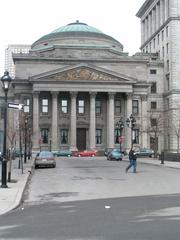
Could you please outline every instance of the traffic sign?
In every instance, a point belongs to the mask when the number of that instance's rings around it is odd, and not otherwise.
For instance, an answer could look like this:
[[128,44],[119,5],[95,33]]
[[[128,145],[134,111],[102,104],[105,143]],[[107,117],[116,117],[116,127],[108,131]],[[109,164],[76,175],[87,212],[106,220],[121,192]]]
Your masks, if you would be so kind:
[[8,108],[19,109],[19,110],[23,110],[24,105],[23,104],[13,103],[8,103]]

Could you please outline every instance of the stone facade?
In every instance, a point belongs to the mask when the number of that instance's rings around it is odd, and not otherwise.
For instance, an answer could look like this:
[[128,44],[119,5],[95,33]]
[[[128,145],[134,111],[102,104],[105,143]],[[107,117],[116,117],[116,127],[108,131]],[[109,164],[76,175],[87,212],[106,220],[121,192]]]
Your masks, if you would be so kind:
[[[122,133],[122,147],[129,149],[131,145],[131,137],[132,135],[135,147],[153,147],[151,139],[155,137],[150,134],[151,131],[150,116],[152,102],[157,102],[158,109],[155,109],[156,116],[163,105],[163,88],[164,64],[157,54],[138,53],[133,56],[124,53],[122,44],[116,40],[102,33],[95,33],[93,30],[72,32],[67,29],[66,33],[60,31],[46,35],[32,44],[29,54],[14,54],[13,58],[16,68],[15,78],[12,83],[14,87],[12,97],[20,102],[25,104],[25,112],[28,116],[30,131],[32,131],[32,145],[33,151],[37,151],[42,148],[54,150],[61,149],[70,149],[75,152],[78,149],[95,149],[100,151],[108,147],[119,147],[119,138],[120,134],[116,124],[122,118],[125,126]],[[136,120],[136,125],[131,136],[131,129],[126,126],[126,120],[132,113]],[[163,142],[163,137],[159,136],[159,151],[164,147]],[[157,83],[157,91],[153,92],[152,88],[153,82]],[[73,26],[77,24],[81,27],[82,23],[72,23]],[[17,135],[16,144],[19,141]],[[163,133],[163,125],[161,129]]]
[[136,15],[141,19],[141,27],[142,31],[141,46],[142,51],[148,53],[157,53],[164,64],[163,74],[161,72],[161,80],[159,86],[163,98],[161,102],[160,98],[157,99],[159,106],[163,111],[165,131],[163,136],[164,140],[164,149],[173,152],[179,151],[180,147],[179,143],[180,131],[179,119],[180,115],[180,108],[179,104],[180,100],[180,85],[179,81],[180,69],[180,31],[179,27],[180,19],[179,15],[180,11],[180,0],[150,0],[145,2]]

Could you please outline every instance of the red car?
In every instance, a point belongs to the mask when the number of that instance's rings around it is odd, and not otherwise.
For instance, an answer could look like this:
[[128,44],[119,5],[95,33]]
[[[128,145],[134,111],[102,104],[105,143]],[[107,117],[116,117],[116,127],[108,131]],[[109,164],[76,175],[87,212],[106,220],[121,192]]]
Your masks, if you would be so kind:
[[90,151],[84,150],[86,151],[78,151],[74,153],[74,156],[79,157],[92,157],[96,156],[96,151]]

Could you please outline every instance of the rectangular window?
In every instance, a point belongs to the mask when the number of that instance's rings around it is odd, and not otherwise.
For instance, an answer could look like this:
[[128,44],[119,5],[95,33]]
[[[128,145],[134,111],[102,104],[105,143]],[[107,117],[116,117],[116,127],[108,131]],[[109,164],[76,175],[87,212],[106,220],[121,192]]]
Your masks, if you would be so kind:
[[168,56],[169,53],[169,44],[167,42],[166,47],[166,52]]
[[121,100],[115,100],[115,114],[120,114],[121,112]]
[[157,89],[156,82],[152,82],[151,85],[152,83],[151,88],[151,93],[156,93],[157,91]]
[[47,98],[43,98],[42,101],[42,113],[43,113],[47,114],[48,112],[48,99]]
[[150,74],[157,74],[157,70],[155,69],[150,69]]
[[157,102],[151,102],[151,109],[157,109]]
[[61,112],[65,114],[69,113],[68,112],[68,101],[66,100],[61,100]]
[[170,88],[170,75],[168,73],[166,76],[166,82],[167,90],[171,89]]
[[30,99],[29,98],[25,98],[24,101],[24,112],[25,112],[29,113],[30,111]]
[[43,144],[47,144],[48,142],[49,133],[49,129],[45,128],[42,128],[41,131],[41,139]]
[[80,114],[84,114],[85,113],[85,109],[84,100],[78,100],[78,113]]
[[66,129],[61,129],[60,133],[61,139],[61,144],[67,144],[68,142],[68,130]]
[[95,102],[96,106],[96,114],[100,115],[102,110],[101,107],[102,109],[101,102],[102,101],[96,100],[96,104]]
[[153,40],[153,44],[154,50],[156,46],[155,41],[155,37]]
[[96,144],[102,144],[102,129],[96,129]]
[[159,46],[159,33],[157,37],[158,43]]
[[164,47],[162,47],[162,55],[164,58]]
[[153,119],[152,117],[151,122],[151,127],[157,126],[157,119]]
[[169,34],[169,30],[167,25],[166,30],[166,36],[167,38]]
[[169,60],[167,60],[167,72],[169,72]]
[[134,115],[138,115],[139,111],[139,105],[138,100],[133,100],[132,103],[132,114]]
[[164,39],[164,30],[162,30],[162,42]]

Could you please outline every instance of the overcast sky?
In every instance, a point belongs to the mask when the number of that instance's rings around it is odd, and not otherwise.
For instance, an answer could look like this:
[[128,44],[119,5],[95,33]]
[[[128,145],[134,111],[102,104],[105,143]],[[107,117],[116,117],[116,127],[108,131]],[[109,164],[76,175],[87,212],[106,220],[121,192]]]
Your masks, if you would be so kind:
[[0,33],[0,76],[2,76],[4,69],[4,52],[6,47],[10,44],[31,44],[41,37],[51,32],[59,27],[64,26],[72,22],[78,20],[96,28],[100,30],[104,33],[113,37],[124,45],[124,52],[128,52],[131,55],[139,50],[140,44],[140,20],[135,15],[145,1],[146,0],[28,0],[0,0]]

